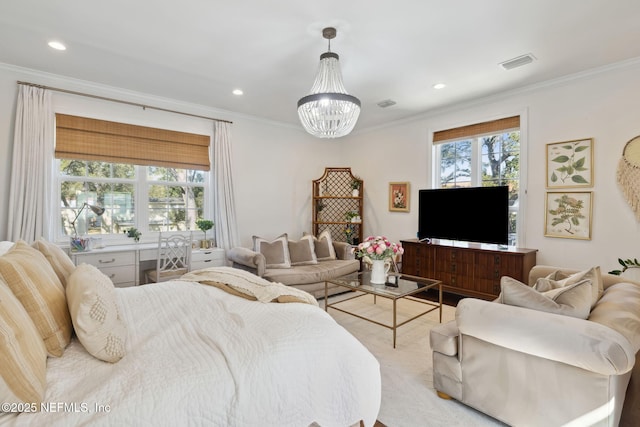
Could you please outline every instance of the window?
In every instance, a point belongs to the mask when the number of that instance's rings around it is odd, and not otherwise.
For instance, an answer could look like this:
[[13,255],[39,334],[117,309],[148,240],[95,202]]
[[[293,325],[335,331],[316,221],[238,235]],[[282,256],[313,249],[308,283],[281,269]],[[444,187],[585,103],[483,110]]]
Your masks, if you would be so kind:
[[[204,204],[208,186],[206,176],[207,172],[202,171],[153,166],[137,166],[129,164],[63,159],[58,159],[57,164],[60,200],[60,230],[58,238],[74,234],[119,234],[132,227],[138,228],[141,232],[182,231],[196,229],[195,221],[204,216]],[[89,209],[80,210],[85,203],[102,207],[106,210],[100,217]]]
[[505,185],[509,187],[509,245],[518,245],[518,224],[520,205],[520,140],[519,117],[503,119],[434,133],[434,188],[472,187],[479,186],[498,186]]
[[[55,186],[59,201],[59,227],[55,237],[61,240],[74,233],[85,234],[119,235],[134,226],[142,232],[183,231],[196,229],[195,221],[204,216],[205,196],[208,192],[209,150],[210,136],[195,134],[62,114],[56,114],[56,147],[55,151],[57,178]],[[103,208],[105,212],[98,216],[92,209],[82,209],[86,204]]]

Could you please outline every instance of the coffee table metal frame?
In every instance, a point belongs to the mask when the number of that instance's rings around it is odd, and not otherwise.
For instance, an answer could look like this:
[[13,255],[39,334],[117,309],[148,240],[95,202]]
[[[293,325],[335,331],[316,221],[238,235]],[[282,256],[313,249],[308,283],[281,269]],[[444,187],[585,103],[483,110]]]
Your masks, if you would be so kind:
[[[393,348],[396,348],[396,332],[397,328],[407,323],[433,311],[439,308],[439,322],[442,323],[442,281],[403,274],[389,274],[397,277],[398,287],[369,283],[371,272],[365,271],[351,274],[325,281],[325,311],[331,308],[384,327],[393,331]],[[378,296],[393,300],[392,325],[376,321],[353,312],[337,307],[337,305],[355,298],[359,298],[368,295],[374,295],[374,305]],[[433,307],[399,323],[397,323],[397,301],[403,298]],[[329,283],[362,293],[333,303],[328,303],[328,287]],[[437,287],[438,289],[438,303],[415,297],[413,295]]]

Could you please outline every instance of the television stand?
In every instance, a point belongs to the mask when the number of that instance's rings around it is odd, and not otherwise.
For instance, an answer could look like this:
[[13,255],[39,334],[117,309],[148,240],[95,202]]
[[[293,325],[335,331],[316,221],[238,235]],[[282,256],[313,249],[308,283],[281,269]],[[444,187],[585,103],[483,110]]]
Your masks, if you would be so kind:
[[500,292],[500,277],[509,276],[524,283],[528,283],[528,276],[531,269],[536,263],[536,249],[512,247],[501,248],[497,245],[455,242],[432,239],[429,244],[422,243],[417,239],[401,240],[404,251],[402,258],[402,272],[409,275],[430,278],[443,281],[443,291],[460,295],[490,300],[496,299]]

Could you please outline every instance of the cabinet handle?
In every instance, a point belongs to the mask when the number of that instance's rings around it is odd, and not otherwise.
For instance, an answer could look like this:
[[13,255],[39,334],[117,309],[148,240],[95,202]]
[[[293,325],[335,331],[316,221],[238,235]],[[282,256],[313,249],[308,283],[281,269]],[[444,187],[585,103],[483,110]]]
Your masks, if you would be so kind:
[[204,262],[207,263],[205,262],[209,262],[213,261],[209,259],[207,260],[202,261]]
[[500,272],[499,270],[495,270],[494,273],[494,278],[498,279],[500,276]]
[[499,255],[497,255],[496,257],[495,255],[494,262],[496,264],[500,264],[501,259]]
[[113,258],[109,261],[103,261],[101,258],[98,262],[101,264],[106,264],[115,262],[115,259]]
[[111,279],[115,278],[116,274],[114,273],[113,273],[108,277]]

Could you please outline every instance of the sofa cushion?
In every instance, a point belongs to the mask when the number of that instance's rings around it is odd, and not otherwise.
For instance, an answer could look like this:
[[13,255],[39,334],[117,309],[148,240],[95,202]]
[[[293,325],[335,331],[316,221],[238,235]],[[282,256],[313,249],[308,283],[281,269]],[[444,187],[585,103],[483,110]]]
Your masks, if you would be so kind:
[[640,351],[640,309],[640,286],[630,283],[623,282],[612,285],[605,290],[602,296],[590,314],[588,320],[607,326],[623,335],[631,344],[635,352]]
[[562,270],[558,270],[553,272],[544,278],[538,278],[533,288],[540,292],[545,292],[576,283],[585,279],[590,279],[592,286],[592,292],[591,307],[592,309],[603,293],[603,281],[601,271],[599,265],[586,270],[574,273],[567,272]]
[[292,266],[317,264],[318,263],[314,247],[314,241],[313,236],[307,235],[302,237],[299,241],[288,240],[288,245],[291,263]]
[[271,281],[291,285],[308,284],[320,282],[348,274],[359,270],[360,264],[358,260],[331,260],[319,262],[314,265],[304,265],[298,266],[288,269],[267,269],[263,277]]
[[589,316],[591,306],[592,286],[590,279],[585,279],[579,282],[544,292],[540,292],[519,281],[507,276],[501,277],[501,285],[502,291],[499,299],[500,303],[526,308],[585,319]]
[[[314,245],[316,256],[318,261],[334,260],[337,258],[333,244],[331,234],[329,230],[323,230],[317,237],[313,236],[314,241]],[[305,234],[305,236],[309,234]]]
[[269,240],[258,236],[253,236],[254,251],[263,254],[266,260],[266,268],[291,268],[291,263],[288,245],[288,235],[285,233],[273,240]]

